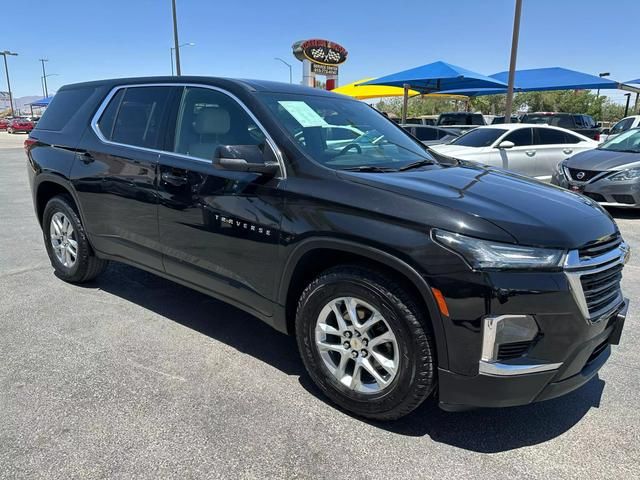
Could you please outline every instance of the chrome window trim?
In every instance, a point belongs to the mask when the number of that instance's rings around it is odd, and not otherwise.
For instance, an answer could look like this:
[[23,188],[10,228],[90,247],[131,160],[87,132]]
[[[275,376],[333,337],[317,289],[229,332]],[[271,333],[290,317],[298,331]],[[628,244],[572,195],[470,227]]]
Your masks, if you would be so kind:
[[153,87],[188,87],[205,88],[219,92],[227,96],[237,103],[249,116],[255,123],[265,136],[266,142],[272,150],[279,164],[281,174],[278,178],[287,179],[287,173],[282,153],[273,139],[266,129],[245,104],[240,99],[230,92],[219,87],[204,84],[192,83],[172,83],[162,82],[157,83],[120,84],[112,88],[104,99],[96,112],[93,116],[90,124],[93,131],[101,142],[105,144],[131,148],[143,151],[160,154],[167,154],[194,161],[211,165],[212,161],[176,152],[164,150],[154,149],[127,144],[112,141],[105,138],[98,126],[98,122],[111,100],[119,90],[130,88]]
[[608,304],[590,315],[581,280],[582,275],[598,273],[618,265],[625,265],[630,251],[628,245],[623,241],[614,249],[604,254],[585,261],[580,260],[578,250],[573,250],[569,251],[564,264],[565,275],[568,281],[571,292],[578,307],[585,320],[590,324],[594,323],[598,323],[604,319],[609,318],[609,314],[616,310],[620,304],[624,299],[621,290],[618,293]]

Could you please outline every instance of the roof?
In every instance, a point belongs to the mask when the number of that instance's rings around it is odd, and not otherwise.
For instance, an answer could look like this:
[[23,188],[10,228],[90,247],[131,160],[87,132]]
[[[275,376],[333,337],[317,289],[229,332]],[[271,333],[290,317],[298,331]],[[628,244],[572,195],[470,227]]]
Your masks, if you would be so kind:
[[131,84],[160,83],[167,84],[199,84],[215,86],[228,89],[241,89],[247,92],[267,92],[301,94],[321,96],[335,96],[336,94],[323,90],[300,85],[262,80],[238,79],[219,77],[195,76],[155,76],[151,77],[138,77],[106,79],[66,85],[59,90],[74,88],[103,86],[115,86]]

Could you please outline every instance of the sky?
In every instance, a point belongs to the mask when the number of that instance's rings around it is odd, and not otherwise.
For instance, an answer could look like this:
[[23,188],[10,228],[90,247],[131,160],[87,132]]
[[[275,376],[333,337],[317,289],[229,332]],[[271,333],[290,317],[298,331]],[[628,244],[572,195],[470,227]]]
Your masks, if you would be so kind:
[[[508,70],[515,0],[395,1],[275,0],[177,0],[180,43],[192,42],[196,45],[181,48],[182,74],[190,74],[288,81],[288,68],[273,57],[281,57],[292,64],[294,82],[301,81],[301,63],[292,56],[291,46],[294,41],[310,38],[324,38],[342,44],[349,52],[347,62],[340,67],[339,83],[344,84],[366,77],[385,75],[438,60],[442,60],[485,74]],[[48,58],[47,69],[49,90],[54,91],[64,84],[106,78],[171,74],[170,48],[173,44],[171,0],[22,0],[4,3],[0,15],[0,50],[8,49],[20,55],[8,59],[14,97],[42,94],[40,58]],[[640,51],[637,47],[640,0],[617,0],[614,8],[608,8],[599,0],[523,0],[523,6],[517,68],[561,66],[590,73],[610,72],[612,79],[623,81],[640,77]],[[623,101],[623,92],[607,92],[615,101]],[[6,90],[6,82],[2,71],[0,90]]]

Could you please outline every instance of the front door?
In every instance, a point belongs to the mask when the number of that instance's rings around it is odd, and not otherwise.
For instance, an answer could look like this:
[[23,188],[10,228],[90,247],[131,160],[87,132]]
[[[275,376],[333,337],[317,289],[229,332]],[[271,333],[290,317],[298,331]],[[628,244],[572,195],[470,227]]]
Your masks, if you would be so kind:
[[267,178],[255,173],[226,171],[213,167],[212,159],[219,145],[257,145],[269,149],[264,132],[238,102],[220,90],[202,87],[185,87],[180,102],[175,123],[175,134],[167,149],[175,153],[161,153],[159,164],[159,231],[164,253],[164,265],[167,273],[212,292],[226,299],[231,299],[250,307],[264,315],[272,315],[272,300],[275,296],[276,275],[279,258],[279,233],[283,200],[279,190],[283,182],[281,177]]
[[71,176],[82,206],[87,230],[96,249],[110,255],[127,259],[159,271],[163,269],[158,237],[156,174],[160,147],[164,137],[163,133],[171,97],[176,91],[175,87],[157,86],[131,86],[114,91],[94,128],[88,130],[81,141],[77,160],[74,164]]
[[533,144],[531,128],[519,128],[514,130],[504,137],[500,142],[507,141],[513,142],[514,146],[508,149],[504,148],[499,149],[500,163],[496,166],[529,176],[534,177],[538,174],[537,163],[537,152]]

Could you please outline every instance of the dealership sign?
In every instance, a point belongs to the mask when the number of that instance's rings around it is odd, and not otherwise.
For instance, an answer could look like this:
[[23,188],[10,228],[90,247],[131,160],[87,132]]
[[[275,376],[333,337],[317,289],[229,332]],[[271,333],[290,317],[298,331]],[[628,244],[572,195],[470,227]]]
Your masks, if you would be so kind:
[[298,60],[308,60],[313,64],[332,66],[340,65],[346,61],[348,53],[344,47],[336,43],[321,39],[312,39],[296,42],[293,46],[293,52]]
[[311,63],[311,72],[320,75],[338,75],[338,66],[324,65],[326,64]]

